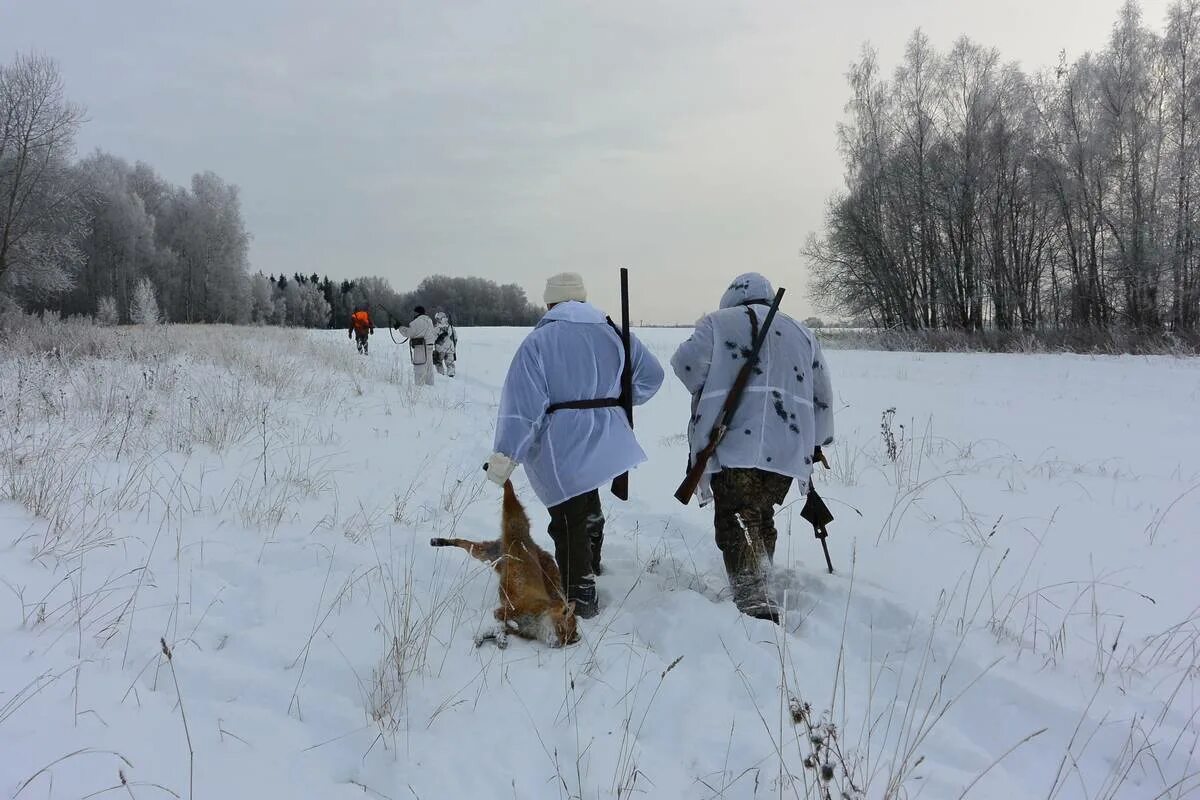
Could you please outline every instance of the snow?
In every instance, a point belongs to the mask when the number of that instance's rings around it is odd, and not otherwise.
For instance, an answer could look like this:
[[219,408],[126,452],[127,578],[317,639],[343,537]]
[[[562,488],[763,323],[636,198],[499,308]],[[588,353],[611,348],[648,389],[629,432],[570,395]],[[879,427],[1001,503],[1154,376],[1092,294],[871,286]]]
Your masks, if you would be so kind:
[[[459,378],[413,388],[402,349],[378,334],[366,359],[339,333],[173,326],[102,333],[117,343],[41,354],[17,347],[0,354],[0,451],[5,501],[0,506],[0,792],[6,796],[75,798],[116,791],[140,798],[384,797],[389,798],[824,797],[804,760],[814,747],[788,711],[793,699],[811,704],[813,724],[836,724],[833,794],[930,798],[1180,798],[1196,790],[1200,660],[1200,458],[1194,411],[1200,398],[1200,360],[1162,358],[828,352],[837,398],[838,441],[817,484],[836,516],[829,543],[837,574],[830,576],[798,504],[781,510],[775,589],[786,601],[785,629],[738,615],[729,600],[708,509],[679,506],[671,497],[684,468],[688,396],[673,380],[637,415],[637,433],[651,460],[633,474],[630,503],[609,498],[601,616],[581,622],[582,643],[559,650],[516,640],[506,650],[472,645],[496,604],[495,575],[460,551],[429,548],[431,536],[495,537],[500,492],[483,478],[500,385],[522,330],[460,329]],[[687,330],[647,329],[638,334],[664,363]],[[540,533],[547,520],[519,470],[516,485]],[[889,459],[882,428],[888,408],[898,456]]]

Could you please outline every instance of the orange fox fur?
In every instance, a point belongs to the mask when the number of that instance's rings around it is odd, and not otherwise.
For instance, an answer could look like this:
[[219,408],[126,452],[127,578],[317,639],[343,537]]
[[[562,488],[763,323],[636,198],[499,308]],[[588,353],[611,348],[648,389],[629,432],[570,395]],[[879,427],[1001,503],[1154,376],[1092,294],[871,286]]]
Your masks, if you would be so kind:
[[500,648],[506,647],[509,632],[556,647],[575,643],[579,639],[573,605],[565,600],[560,573],[553,557],[534,542],[530,534],[530,522],[510,482],[505,482],[502,512],[502,537],[498,540],[477,542],[461,539],[432,539],[430,545],[460,547],[479,560],[492,563],[499,575],[499,606],[493,613],[499,625],[476,638],[476,646],[493,639]]

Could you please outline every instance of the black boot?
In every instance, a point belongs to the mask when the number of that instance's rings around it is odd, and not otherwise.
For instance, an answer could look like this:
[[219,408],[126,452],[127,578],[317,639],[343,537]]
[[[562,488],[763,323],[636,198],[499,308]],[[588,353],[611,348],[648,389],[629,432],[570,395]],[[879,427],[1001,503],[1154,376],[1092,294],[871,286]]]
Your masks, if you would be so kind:
[[730,583],[735,604],[741,612],[754,618],[768,620],[778,624],[780,620],[778,608],[770,596],[765,581],[760,572],[751,570],[737,574],[730,574]]
[[574,603],[575,615],[580,618],[589,619],[596,616],[599,611],[595,585],[590,583],[568,588],[568,601]]

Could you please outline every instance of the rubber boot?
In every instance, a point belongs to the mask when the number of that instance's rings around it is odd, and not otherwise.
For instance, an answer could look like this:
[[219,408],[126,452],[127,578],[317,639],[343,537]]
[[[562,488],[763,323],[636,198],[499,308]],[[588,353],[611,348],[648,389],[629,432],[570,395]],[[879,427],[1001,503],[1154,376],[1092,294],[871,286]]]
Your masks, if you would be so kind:
[[589,619],[596,616],[599,612],[595,583],[589,581],[573,587],[568,590],[568,601],[574,603],[574,611],[577,618]]

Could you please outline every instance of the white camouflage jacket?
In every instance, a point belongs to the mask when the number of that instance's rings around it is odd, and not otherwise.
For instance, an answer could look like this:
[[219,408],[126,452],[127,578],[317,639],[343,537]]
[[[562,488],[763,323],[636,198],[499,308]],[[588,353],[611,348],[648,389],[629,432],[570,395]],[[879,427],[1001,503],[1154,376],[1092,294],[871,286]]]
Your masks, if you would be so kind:
[[[541,503],[551,507],[602,486],[647,459],[622,410],[616,407],[546,411],[553,403],[619,397],[624,355],[621,340],[598,309],[588,303],[566,302],[551,308],[520,346],[513,358],[503,387],[493,448],[522,466]],[[640,406],[659,390],[664,376],[662,365],[632,336],[633,401]]]
[[[756,468],[797,478],[803,492],[811,475],[814,446],[832,444],[834,434],[832,385],[828,367],[816,338],[808,328],[779,311],[725,437],[709,464],[699,492],[703,503],[711,498],[709,478],[724,468]],[[670,362],[677,376],[693,396],[693,413],[688,427],[691,456],[703,449],[722,409],[726,396],[751,349],[752,337],[751,313],[760,327],[766,316],[773,293],[767,279],[753,273],[738,277],[722,299],[721,308],[699,320],[693,333],[677,350]]]

